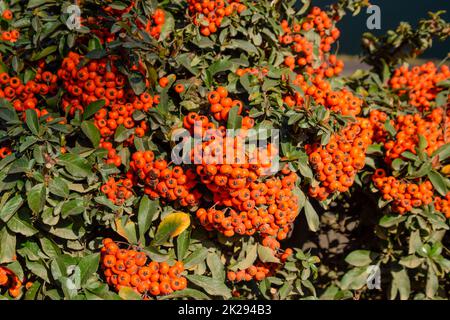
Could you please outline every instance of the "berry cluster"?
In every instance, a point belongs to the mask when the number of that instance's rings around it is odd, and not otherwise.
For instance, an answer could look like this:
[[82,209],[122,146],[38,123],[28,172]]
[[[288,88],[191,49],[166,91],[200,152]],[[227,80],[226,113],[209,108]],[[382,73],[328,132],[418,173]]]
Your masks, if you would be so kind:
[[433,101],[435,100],[437,93],[443,89],[438,87],[437,88],[437,83],[450,78],[450,68],[446,65],[441,66],[440,70],[431,62],[429,62],[420,66],[416,66],[409,69],[406,65],[402,66],[395,70],[394,74],[389,83],[392,89],[396,90],[400,96],[406,95],[409,99],[409,103],[421,111],[426,111],[433,107]]
[[155,159],[154,153],[151,151],[142,152],[138,151],[132,155],[132,160],[130,163],[131,173],[141,181],[144,185],[144,192],[153,199],[161,198],[167,201],[177,202],[180,206],[192,206],[196,205],[201,197],[201,193],[194,189],[197,183],[196,178],[196,174],[191,170],[184,171],[179,165],[172,168],[168,165],[167,161],[163,159]]
[[154,261],[149,262],[145,253],[130,249],[121,249],[117,243],[110,239],[104,239],[101,251],[102,255],[101,259],[102,267],[107,283],[112,286],[118,291],[123,287],[129,287],[146,298],[152,296],[167,295],[179,290],[185,289],[187,285],[187,279],[181,276],[184,271],[184,267],[182,262],[176,262],[171,266],[165,262],[159,263]]
[[[291,27],[286,19],[281,22],[281,26],[284,34],[279,37],[279,42],[285,46],[287,46],[291,49],[292,53],[285,58],[285,64],[293,70],[305,68],[305,71],[310,74],[316,74],[330,78],[341,73],[344,67],[343,62],[339,60],[333,55],[329,57],[327,62],[324,56],[326,53],[330,52],[332,44],[339,38],[340,33],[326,13],[317,7],[314,7],[303,23],[293,23]],[[313,42],[305,35],[309,30],[313,30],[318,33],[320,39],[319,56],[314,58],[313,46]],[[323,62],[317,67],[313,67],[316,58]]]
[[304,94],[297,91],[292,95],[288,95],[284,97],[285,104],[290,108],[301,109],[305,107],[306,99],[313,99],[317,105],[322,105],[331,110],[337,113],[348,116],[356,116],[361,112],[362,100],[356,97],[349,91],[345,88],[339,91],[333,91],[329,82],[322,77],[324,76],[318,75],[313,77],[307,81],[302,74],[298,74],[293,81],[294,84],[301,88]]
[[[234,168],[228,165],[221,165],[213,179],[207,186],[213,194],[213,200],[216,206],[224,206],[228,208],[223,210],[212,208],[207,210],[202,208],[197,211],[196,215],[202,225],[208,230],[216,230],[228,237],[239,235],[252,235],[258,232],[262,238],[275,237],[279,240],[284,240],[291,228],[293,222],[298,214],[298,200],[293,191],[298,176],[294,173],[285,171],[283,178],[273,177],[263,182],[249,180],[249,175],[245,176],[248,169]],[[279,245],[277,241],[268,240],[267,245],[275,249]],[[232,183],[226,184],[225,180],[242,181],[238,187]]]
[[232,108],[237,106],[239,109],[238,114],[240,115],[243,110],[243,105],[242,101],[238,100],[234,100],[228,96],[228,92],[226,88],[222,87],[218,87],[215,91],[210,92],[208,95],[208,100],[210,104],[210,111],[214,117],[218,121],[227,121],[229,112]]
[[132,188],[133,184],[132,180],[128,178],[115,180],[113,177],[110,177],[106,183],[101,187],[101,191],[113,202],[117,205],[121,205],[133,195]]
[[446,217],[450,219],[450,193],[449,194],[448,192],[444,198],[438,197],[440,196],[435,197],[434,201],[435,209],[438,211],[442,212]]
[[8,26],[8,29],[4,30],[1,31],[1,35],[0,39],[5,42],[13,43],[17,42],[20,36],[20,32],[16,29],[12,29],[11,30],[10,25],[14,17],[14,15],[12,11],[8,9],[7,9],[3,11],[1,16],[4,21],[6,21],[6,25]]
[[430,155],[445,143],[444,138],[442,125],[444,113],[442,109],[438,108],[433,110],[428,116],[424,117],[417,113],[413,115],[399,115],[395,120],[391,122],[396,130],[396,136],[391,140],[389,140],[384,143],[385,153],[385,161],[388,165],[395,159],[401,157],[402,152],[409,151],[415,154],[419,141],[419,135],[423,136],[427,142],[426,153]]
[[383,200],[388,201],[393,201],[391,208],[395,212],[402,214],[411,211],[413,207],[419,207],[433,202],[433,186],[429,180],[419,184],[399,181],[399,180],[392,176],[387,177],[386,172],[382,169],[377,169],[372,177],[375,186],[382,194]]
[[8,288],[8,291],[11,296],[11,297],[16,298],[21,294],[22,285],[22,281],[10,270],[8,268],[2,267],[0,265],[0,290],[3,286],[4,287]]
[[346,192],[353,184],[356,173],[364,167],[367,147],[372,143],[372,137],[373,133],[369,120],[362,118],[358,118],[356,123],[351,123],[338,134],[333,135],[326,146],[322,146],[318,144],[308,145],[306,149],[309,159],[311,165],[315,171],[315,178],[321,183],[317,186],[311,186],[309,190],[309,195],[320,200],[325,200],[331,194],[335,192]]
[[188,7],[190,15],[194,17],[194,24],[200,27],[201,34],[206,37],[217,32],[224,18],[231,15],[235,12],[241,13],[247,9],[246,5],[241,4],[239,0],[188,0]]

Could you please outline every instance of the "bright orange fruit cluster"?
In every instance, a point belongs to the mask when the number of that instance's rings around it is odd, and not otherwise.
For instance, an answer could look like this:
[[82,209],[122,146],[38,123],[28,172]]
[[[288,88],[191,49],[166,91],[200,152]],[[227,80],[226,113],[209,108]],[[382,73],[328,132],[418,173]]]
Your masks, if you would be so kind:
[[358,118],[356,123],[351,123],[339,133],[332,136],[329,142],[325,147],[319,144],[307,145],[306,151],[309,156],[309,162],[315,171],[315,175],[320,184],[317,186],[311,186],[309,190],[309,195],[320,200],[326,199],[335,192],[345,192],[353,185],[355,174],[365,166],[366,151],[368,147],[372,142],[372,138],[373,132],[369,120],[362,118]]
[[206,37],[217,32],[224,18],[231,15],[235,12],[241,13],[247,9],[246,5],[241,4],[239,0],[188,0],[188,8],[190,15],[194,17],[194,24],[200,27],[201,34]]
[[187,280],[181,275],[184,271],[184,266],[182,262],[176,262],[171,266],[165,262],[148,261],[146,254],[132,249],[120,249],[119,244],[108,238],[103,240],[103,246],[101,250],[101,264],[107,283],[118,291],[123,287],[129,287],[146,298],[153,296],[167,295],[179,290],[185,289],[187,285]]
[[394,74],[389,83],[392,89],[394,89],[401,96],[406,95],[408,98],[411,105],[419,109],[419,111],[426,111],[433,107],[433,101],[435,100],[436,96],[443,88],[440,88],[436,85],[440,82],[450,78],[450,68],[446,65],[442,65],[439,70],[432,61],[419,66],[415,66],[410,69],[405,65],[395,70]]

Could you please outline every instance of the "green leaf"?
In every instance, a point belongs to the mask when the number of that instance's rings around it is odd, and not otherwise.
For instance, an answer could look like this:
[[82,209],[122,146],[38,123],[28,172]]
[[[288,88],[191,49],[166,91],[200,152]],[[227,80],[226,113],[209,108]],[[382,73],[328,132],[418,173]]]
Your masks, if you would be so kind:
[[185,289],[180,291],[176,291],[170,295],[164,296],[159,299],[164,300],[169,299],[184,298],[192,298],[196,300],[212,300],[209,296],[198,290],[188,288]]
[[189,247],[190,243],[190,231],[191,230],[187,229],[184,231],[177,237],[176,242],[177,256],[178,260],[183,261]]
[[85,178],[92,174],[91,167],[86,159],[82,158],[77,154],[71,153],[67,153],[59,156],[59,163],[64,166],[69,173],[74,177]]
[[215,279],[222,280],[220,281],[225,282],[225,277],[226,277],[224,265],[220,258],[218,254],[211,252],[207,255],[206,261],[209,269],[210,269],[212,277]]
[[138,223],[139,237],[141,242],[144,242],[145,238],[145,234],[150,228],[152,222],[159,208],[157,201],[151,201],[146,194],[144,195],[141,200],[138,213]]
[[259,244],[257,250],[259,259],[264,263],[280,263],[280,261],[275,255],[273,250],[269,248]]
[[8,221],[7,225],[9,229],[17,234],[21,234],[27,237],[30,237],[37,233],[38,233],[38,231],[32,224],[32,220],[30,215],[24,212],[20,212],[16,214]]
[[40,125],[39,127],[39,122],[36,111],[33,109],[27,109],[26,112],[26,122],[27,126],[31,132],[35,135],[39,135],[39,131]]
[[405,216],[397,215],[385,215],[380,219],[379,224],[381,226],[387,228],[392,226],[397,225],[402,222],[406,220],[406,218]]
[[79,261],[78,267],[80,268],[81,276],[81,285],[83,286],[91,276],[95,275],[96,272],[99,266],[100,259],[100,255],[99,253],[95,253],[81,258],[80,263]]
[[320,222],[319,217],[309,200],[306,200],[304,208],[305,213],[308,225],[310,230],[314,232],[317,232],[319,228]]
[[364,266],[363,268],[354,268],[347,272],[342,278],[340,282],[341,289],[345,290],[349,289],[352,290],[357,290],[361,289],[365,284],[366,286],[368,275],[367,270]]
[[27,202],[29,207],[34,213],[38,213],[41,212],[44,206],[45,202],[46,194],[46,190],[45,185],[43,183],[35,185],[33,188],[32,187],[29,191],[27,195]]
[[443,196],[445,196],[447,192],[447,187],[445,179],[442,176],[442,175],[437,172],[433,170],[428,173],[428,177],[433,185],[437,192]]
[[61,211],[61,215],[64,219],[65,218],[69,216],[77,215],[83,213],[86,209],[85,203],[84,203],[83,199],[79,198],[78,199],[74,199],[64,203],[62,206]]
[[345,259],[346,262],[352,265],[357,267],[361,267],[369,265],[372,261],[371,256],[371,252],[367,250],[356,250],[347,255]]
[[242,122],[243,118],[238,114],[239,110],[239,106],[235,106],[229,111],[228,118],[227,128],[236,130],[241,128],[242,126]]
[[165,12],[165,21],[161,29],[159,41],[163,41],[164,40],[174,31],[175,25],[175,20],[173,16],[170,12],[166,11]]
[[[411,287],[409,278],[407,272],[403,267],[400,271],[392,271],[391,274],[392,274],[393,280],[392,286],[399,291],[401,300],[407,300],[409,297],[411,291]],[[395,297],[390,297],[393,298]]]
[[103,100],[98,100],[91,103],[85,108],[83,115],[83,119],[86,120],[90,118],[91,117],[102,108],[105,106],[105,100],[101,99]]
[[225,285],[223,281],[200,275],[189,275],[185,277],[187,277],[188,281],[194,284],[209,294],[213,296],[220,296],[226,299],[231,298],[231,293],[229,288]]
[[95,125],[93,121],[83,121],[81,125],[81,128],[83,132],[90,140],[95,148],[99,146],[100,141],[101,137],[100,132],[96,126]]
[[258,256],[258,245],[256,244],[252,244],[254,245],[249,245],[246,250],[246,254],[245,258],[240,261],[239,260],[236,264],[229,268],[230,270],[235,271],[240,270],[244,270],[248,268],[253,265],[256,260]]
[[186,269],[189,269],[196,266],[201,263],[205,260],[208,254],[208,249],[207,249],[203,247],[196,250],[192,253],[183,261]]
[[24,201],[21,195],[17,194],[17,195],[7,201],[0,209],[0,219],[5,222],[7,222],[17,211],[22,205]]
[[114,136],[114,140],[119,143],[124,141],[130,137],[132,135],[133,131],[125,128],[122,124],[116,129],[116,131]]
[[0,264],[6,263],[13,262],[16,254],[16,236],[5,227],[1,227],[0,230]]
[[67,198],[69,195],[69,189],[68,185],[65,180],[64,180],[60,177],[58,176],[51,180],[50,180],[48,188],[50,193],[51,193],[58,196],[63,198]]
[[31,58],[31,61],[37,61],[53,53],[57,50],[57,46],[55,45],[47,47],[38,53],[33,54]]
[[449,158],[450,156],[450,143],[446,143],[435,151],[432,156],[434,157],[437,156],[439,157],[439,161],[441,162]]
[[158,227],[157,231],[154,238],[154,245],[158,245],[162,244],[167,241],[171,238],[176,237],[189,227],[190,223],[190,217],[188,214],[181,212],[175,212],[165,216]]
[[432,268],[429,268],[428,271],[427,275],[427,279],[425,291],[427,297],[432,298],[435,296],[437,291],[439,287],[439,283],[437,275],[435,273]]

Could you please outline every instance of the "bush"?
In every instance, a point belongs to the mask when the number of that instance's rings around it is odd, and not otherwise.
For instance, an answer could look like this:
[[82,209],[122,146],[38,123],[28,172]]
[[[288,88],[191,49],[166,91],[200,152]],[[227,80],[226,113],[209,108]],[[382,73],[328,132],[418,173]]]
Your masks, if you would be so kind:
[[[346,12],[359,13],[366,1],[340,1],[329,8],[311,7],[309,1],[194,1],[117,1],[85,0],[76,8],[68,2],[32,1],[0,2],[2,39],[0,43],[0,292],[4,299],[265,299],[448,298],[450,263],[448,256],[449,181],[448,104],[450,70],[445,63],[410,67],[402,63],[429,48],[434,38],[446,39],[449,24],[437,13],[420,22],[416,31],[404,24],[380,38],[365,34],[363,60],[373,68],[343,78],[344,63],[334,53],[340,32],[336,25]],[[335,252],[316,241],[332,230],[352,242]],[[381,290],[372,290],[369,274],[377,270],[381,270]],[[254,142],[263,131],[269,144]]]

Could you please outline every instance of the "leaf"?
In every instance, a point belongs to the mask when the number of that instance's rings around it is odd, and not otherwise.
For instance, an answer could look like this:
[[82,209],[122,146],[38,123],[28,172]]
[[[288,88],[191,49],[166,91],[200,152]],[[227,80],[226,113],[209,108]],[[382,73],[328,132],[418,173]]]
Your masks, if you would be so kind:
[[162,41],[166,39],[173,31],[175,27],[175,20],[173,16],[170,12],[166,11],[164,17],[165,17],[165,21],[161,29],[159,40],[160,41]]
[[83,119],[86,120],[93,116],[95,113],[105,106],[105,101],[103,98],[102,100],[98,100],[91,103],[85,108],[83,115]]
[[161,300],[171,299],[182,298],[192,298],[198,300],[211,300],[211,298],[202,292],[201,291],[189,288],[180,291],[176,291],[169,295],[161,297]]
[[76,215],[83,213],[86,209],[85,203],[84,203],[83,199],[79,198],[78,199],[74,199],[64,203],[62,206],[61,211],[61,215],[64,219],[65,218],[69,216]]
[[131,288],[125,286],[120,289],[118,295],[124,300],[142,300],[140,295]]
[[142,243],[145,239],[144,237],[145,233],[149,230],[154,217],[158,210],[158,202],[150,200],[147,195],[144,195],[141,200],[138,213],[138,220],[139,238]]
[[192,253],[183,261],[186,269],[189,269],[196,266],[205,260],[208,254],[208,249],[201,247]]
[[311,231],[316,232],[318,231],[320,223],[319,217],[317,213],[309,201],[310,200],[306,200],[304,208],[305,214],[309,228]]
[[180,234],[189,227],[190,223],[190,217],[188,214],[181,212],[174,212],[164,217],[164,218],[159,225],[157,231],[155,235],[154,242],[155,245],[159,245],[165,242],[170,238],[174,238]]
[[244,259],[242,260],[237,262],[236,264],[229,268],[229,269],[233,271],[240,270],[244,270],[248,268],[253,265],[256,260],[258,256],[258,245],[256,244],[252,244],[254,245],[249,245],[246,251],[246,255]]
[[91,276],[95,274],[99,266],[100,258],[100,253],[96,253],[83,257],[78,264],[79,269],[80,267],[81,277],[81,285],[83,286]]
[[380,219],[379,224],[381,226],[387,228],[392,226],[397,225],[402,222],[406,220],[406,218],[405,216],[397,215],[385,215]]
[[423,261],[423,259],[418,257],[414,255],[410,255],[410,256],[403,257],[401,258],[399,263],[405,267],[413,269],[418,267]]
[[0,264],[12,262],[15,260],[16,250],[16,236],[5,227],[1,227],[0,230]]
[[236,106],[230,109],[228,116],[227,129],[232,129],[236,130],[241,128],[242,126],[242,122],[243,118],[238,114],[239,110],[239,106]]
[[99,145],[101,137],[100,132],[96,126],[95,125],[93,121],[83,121],[81,125],[81,128],[83,132],[89,139],[92,143],[96,149]]
[[427,279],[425,291],[427,297],[432,298],[435,296],[437,291],[439,287],[439,283],[437,275],[434,272],[432,268],[429,268],[428,271],[427,275]]
[[64,166],[69,173],[74,177],[85,178],[92,174],[91,170],[91,166],[89,164],[87,160],[81,157],[77,154],[71,153],[67,153],[59,156],[59,160],[60,164]]
[[30,215],[24,212],[18,212],[20,213],[14,215],[8,222],[7,225],[9,229],[17,234],[21,234],[25,236],[30,237],[37,233],[38,233],[38,231],[32,224],[32,220]]
[[178,260],[183,261],[190,244],[190,231],[191,230],[187,229],[185,231],[180,234],[177,238],[176,242],[177,256]]
[[27,195],[27,200],[29,208],[35,213],[37,213],[41,212],[44,206],[45,202],[46,193],[46,189],[43,183],[35,185],[31,190],[30,189]]
[[18,194],[12,198],[7,201],[0,209],[0,219],[5,222],[7,222],[17,211],[22,205],[24,201],[23,200],[22,196]]
[[39,239],[43,252],[49,257],[52,258],[58,257],[57,256],[61,255],[61,249],[54,243],[52,239],[42,237],[42,238]]
[[69,195],[69,189],[68,185],[65,180],[58,176],[51,180],[50,180],[48,188],[49,188],[49,192],[55,195],[59,196],[63,198],[67,198]]
[[26,112],[26,122],[27,126],[31,132],[35,135],[39,135],[39,122],[36,111],[33,109],[27,109]]
[[196,285],[212,296],[219,296],[223,297],[227,299],[231,298],[231,293],[229,288],[225,285],[223,281],[200,275],[187,275],[186,277],[188,281]]
[[361,267],[369,265],[372,261],[371,256],[371,252],[367,250],[356,250],[347,255],[345,259],[346,262],[352,265],[357,267]]
[[133,244],[137,244],[137,232],[135,223],[125,217],[120,217],[122,218],[117,218],[115,221],[116,230],[118,234],[125,238],[128,242]]
[[225,281],[225,277],[226,277],[224,265],[221,260],[219,256],[215,253],[210,252],[207,257],[206,260],[209,269],[210,269],[212,277],[215,279],[221,280],[223,282]]
[[37,61],[53,53],[57,50],[57,46],[55,45],[47,47],[38,53],[33,54],[31,58],[31,61]]
[[347,272],[342,278],[340,282],[341,289],[346,290],[348,289],[355,290],[361,289],[367,282],[368,275],[366,271],[367,270],[364,266],[363,268],[354,268]]
[[280,263],[280,260],[274,255],[274,251],[271,249],[262,245],[258,245],[258,246],[257,250],[259,259],[264,263]]
[[391,272],[393,279],[393,283],[392,285],[396,287],[400,294],[400,299],[403,300],[407,300],[409,297],[411,290],[410,280],[408,276],[407,271],[403,268],[399,271],[393,271]]
[[119,143],[124,141],[126,140],[132,135],[133,131],[125,128],[124,125],[121,124],[116,130],[114,137],[114,140]]
[[445,179],[442,176],[442,175],[437,172],[433,170],[428,173],[428,177],[433,185],[437,192],[443,196],[445,196],[447,192],[447,188]]

